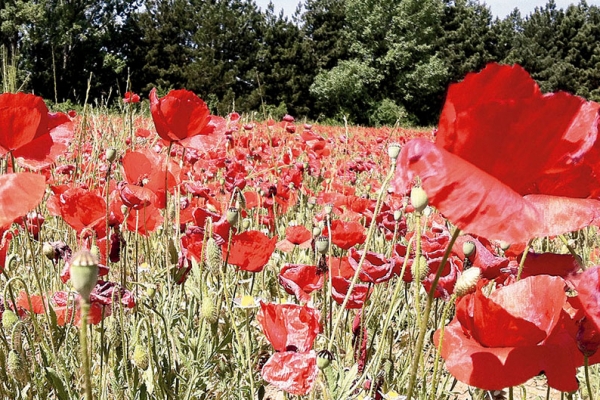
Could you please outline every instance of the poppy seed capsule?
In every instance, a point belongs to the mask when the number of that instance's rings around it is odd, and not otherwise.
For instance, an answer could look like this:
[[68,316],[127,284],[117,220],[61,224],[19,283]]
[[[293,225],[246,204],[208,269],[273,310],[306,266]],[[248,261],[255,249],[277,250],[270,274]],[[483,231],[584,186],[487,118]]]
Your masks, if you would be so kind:
[[400,144],[396,143],[393,143],[389,145],[387,150],[388,152],[388,156],[394,161],[398,158],[401,148]]
[[410,198],[411,204],[415,209],[415,211],[421,213],[427,207],[428,203],[428,197],[424,189],[420,187],[413,187],[410,194]]
[[322,232],[322,229],[320,227],[316,226],[314,228],[313,226],[312,232],[313,238],[316,238],[320,236]]
[[329,242],[327,237],[325,236],[318,236],[316,240],[315,246],[316,250],[319,254],[326,254],[329,248]]
[[393,215],[394,221],[398,222],[402,217],[402,211],[400,210],[396,210]]
[[50,260],[54,260],[56,257],[56,255],[54,247],[48,242],[44,242],[42,249],[42,253]]
[[474,254],[476,250],[476,246],[474,242],[472,241],[467,241],[463,243],[462,249],[465,256],[465,257],[469,257],[473,255]]
[[74,288],[86,302],[89,302],[90,294],[97,282],[99,269],[98,268],[96,257],[89,250],[81,250],[74,254],[71,260],[70,271],[70,279]]
[[234,207],[230,207],[227,211],[226,216],[227,221],[230,225],[234,225],[236,224],[238,220],[239,212],[238,208]]
[[458,279],[454,289],[454,293],[459,297],[463,296],[474,291],[475,291],[478,282],[481,277],[481,272],[480,268],[476,267],[472,267],[464,271]]
[[322,370],[325,369],[330,365],[333,360],[333,355],[330,351],[326,350],[322,350],[317,353],[317,364],[318,368]]
[[106,150],[105,154],[106,160],[110,163],[114,162],[117,154],[115,149],[114,148],[110,148]]

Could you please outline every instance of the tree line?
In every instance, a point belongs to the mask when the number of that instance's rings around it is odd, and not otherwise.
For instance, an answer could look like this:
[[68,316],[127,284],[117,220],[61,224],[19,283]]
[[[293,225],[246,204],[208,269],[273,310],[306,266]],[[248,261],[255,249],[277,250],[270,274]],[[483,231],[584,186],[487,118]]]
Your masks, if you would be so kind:
[[[261,11],[252,0],[0,0],[0,42],[4,81],[13,79],[22,90],[31,91],[53,102],[83,103],[85,99],[109,104],[129,89],[146,96],[153,86],[162,94],[173,88],[186,88],[195,92],[207,102],[214,113],[258,111],[262,115],[280,116],[286,113],[315,120],[342,120],[371,125],[394,123],[428,125],[435,123],[449,84],[492,61],[522,64],[546,91],[565,90],[600,102],[600,8],[582,1],[563,10],[552,0],[523,17],[517,9],[504,19],[494,18],[488,6],[472,0],[305,0],[292,18],[275,13],[273,6]],[[12,77],[6,71],[16,71]]]

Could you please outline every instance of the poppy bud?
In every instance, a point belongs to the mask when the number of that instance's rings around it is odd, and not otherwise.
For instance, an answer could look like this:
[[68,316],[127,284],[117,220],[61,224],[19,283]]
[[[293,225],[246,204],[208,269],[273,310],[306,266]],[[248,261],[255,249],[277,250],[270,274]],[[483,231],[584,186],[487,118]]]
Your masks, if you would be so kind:
[[[419,281],[423,281],[429,273],[429,268],[427,260],[422,254],[418,261],[414,260],[411,266],[411,271],[413,278]],[[418,266],[418,271],[417,269]]]
[[242,227],[245,231],[246,230],[250,227],[251,223],[251,220],[247,218],[245,218],[242,222]]
[[330,215],[333,209],[333,205],[331,204],[326,204],[324,207],[324,212],[326,215]]
[[14,350],[11,350],[8,355],[7,360],[7,370],[10,376],[13,376],[17,381],[22,382],[27,379],[27,372],[24,365],[22,358],[20,354]]
[[427,207],[428,203],[428,197],[425,191],[420,187],[413,187],[411,191],[410,196],[411,205],[414,207],[415,211],[420,213]]
[[333,355],[330,351],[326,350],[322,350],[318,352],[317,357],[317,365],[319,369],[323,370],[327,368],[331,363],[333,360]]
[[222,258],[221,249],[216,242],[214,238],[210,237],[206,243],[206,263],[209,268],[213,271],[218,271],[222,264]]
[[472,267],[464,271],[458,279],[454,289],[454,293],[459,297],[463,296],[474,291],[478,282],[481,277],[481,272],[480,268],[476,267]]
[[388,155],[392,161],[396,161],[399,155],[401,148],[400,144],[396,143],[393,143],[388,146]]
[[146,286],[146,294],[151,300],[156,294],[156,289],[157,289],[156,285],[152,284],[150,284]]
[[110,148],[106,150],[105,155],[106,160],[110,163],[114,162],[117,154],[115,149],[114,148]]
[[137,344],[134,349],[131,359],[133,364],[137,367],[142,370],[146,370],[149,365],[149,358],[148,353],[146,348],[139,344]]
[[320,237],[317,237],[315,246],[316,250],[319,254],[326,254],[329,248],[329,241],[327,237],[323,236],[318,236]]
[[2,325],[5,331],[11,331],[14,326],[19,320],[19,319],[16,313],[9,309],[8,309],[3,312],[2,317]]
[[99,269],[98,268],[96,257],[89,250],[81,250],[74,254],[71,261],[70,270],[70,279],[75,290],[80,294],[84,301],[89,302],[90,294],[97,282]]
[[217,314],[215,305],[213,299],[205,293],[202,300],[200,313],[201,317],[211,324],[217,322]]
[[314,197],[310,197],[307,202],[307,206],[309,210],[312,210],[314,207],[316,203],[316,199]]
[[476,246],[474,242],[472,241],[467,241],[463,243],[462,249],[465,256],[465,257],[469,257],[473,255],[474,254],[476,250]]
[[239,212],[238,208],[234,207],[230,207],[227,211],[226,218],[229,224],[234,226],[237,222],[239,214]]

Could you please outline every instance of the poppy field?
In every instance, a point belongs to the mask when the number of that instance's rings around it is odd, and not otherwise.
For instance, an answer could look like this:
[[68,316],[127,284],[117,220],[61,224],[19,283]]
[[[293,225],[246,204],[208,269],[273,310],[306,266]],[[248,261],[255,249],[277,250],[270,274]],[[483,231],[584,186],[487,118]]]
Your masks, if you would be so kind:
[[599,399],[600,325],[600,241],[596,240],[600,216],[600,105],[563,92],[543,94],[533,79],[519,66],[491,64],[450,87],[436,129],[374,128],[312,124],[287,115],[280,121],[236,114],[216,117],[196,94],[182,89],[160,95],[153,89],[147,100],[127,91],[118,113],[88,105],[78,112],[50,112],[41,97],[21,93],[0,95],[0,312],[0,398],[29,399],[481,399]]

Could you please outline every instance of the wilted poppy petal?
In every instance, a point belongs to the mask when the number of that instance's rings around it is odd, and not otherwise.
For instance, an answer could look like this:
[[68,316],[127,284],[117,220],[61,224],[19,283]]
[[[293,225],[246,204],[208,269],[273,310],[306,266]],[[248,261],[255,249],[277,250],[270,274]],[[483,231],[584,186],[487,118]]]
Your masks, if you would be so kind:
[[0,176],[0,227],[3,227],[13,222],[15,219],[24,215],[40,203],[44,195],[46,184],[44,176],[32,173],[27,173],[13,173]]
[[305,395],[311,391],[315,383],[318,372],[318,368],[316,362],[316,352],[311,350],[310,352],[300,353],[286,351],[273,354],[263,367],[261,374],[264,380],[272,384],[276,387],[289,393],[295,395]]

